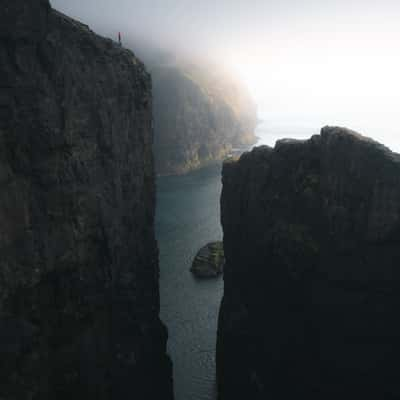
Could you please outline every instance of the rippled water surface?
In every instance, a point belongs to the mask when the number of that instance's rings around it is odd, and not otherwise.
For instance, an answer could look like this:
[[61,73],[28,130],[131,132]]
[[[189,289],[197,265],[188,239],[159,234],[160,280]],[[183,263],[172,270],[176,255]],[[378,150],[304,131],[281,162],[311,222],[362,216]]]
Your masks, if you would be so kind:
[[168,327],[170,336],[168,345],[174,368],[174,381],[176,400],[208,400],[215,399],[215,362],[214,358],[218,312],[223,286],[222,278],[204,281],[195,280],[189,270],[193,259],[200,247],[211,241],[223,239],[219,218],[219,200],[221,189],[221,166],[217,165],[184,176],[172,177],[162,177],[158,179],[158,200],[156,219],[156,228],[160,252],[161,317]]
[[[156,222],[156,228],[160,252],[160,270],[161,310],[162,318],[167,325],[170,333],[169,350],[174,366],[174,386],[177,400],[212,400],[216,399],[215,388],[215,349],[218,311],[223,290],[223,282],[221,278],[208,281],[196,281],[189,271],[193,258],[200,247],[211,241],[223,239],[219,218],[219,203],[221,188],[221,164],[183,176],[158,178],[158,200]],[[258,125],[257,134],[260,144],[274,145],[276,140],[283,138],[304,139],[318,133],[323,123],[312,121],[269,120],[267,118]]]
[[[156,229],[160,252],[161,317],[168,327],[170,336],[168,346],[169,353],[173,361],[176,400],[215,400],[215,349],[218,311],[223,291],[223,278],[204,281],[195,280],[189,270],[194,256],[201,247],[211,241],[223,239],[220,224],[219,204],[221,189],[221,165],[217,165],[182,176],[158,178]],[[258,126],[257,134],[260,138],[259,144],[274,145],[275,140],[283,137],[306,138],[318,132],[318,127],[311,124],[293,124],[265,121]]]

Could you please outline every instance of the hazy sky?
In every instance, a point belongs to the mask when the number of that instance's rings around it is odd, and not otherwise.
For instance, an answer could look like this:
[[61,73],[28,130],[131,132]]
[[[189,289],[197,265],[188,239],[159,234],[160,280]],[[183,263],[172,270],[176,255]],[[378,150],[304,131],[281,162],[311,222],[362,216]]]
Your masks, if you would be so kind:
[[381,129],[392,143],[397,140],[396,131],[389,133],[397,122],[398,108],[400,104],[400,0],[184,0],[52,0],[54,7],[89,24],[93,30],[114,38],[120,30],[123,35],[153,42],[171,49],[179,49],[216,60],[227,65],[239,74],[248,86],[259,105],[260,113],[266,117],[283,118],[312,118],[330,123],[340,123],[361,129],[366,128],[368,133],[376,135],[377,130]]

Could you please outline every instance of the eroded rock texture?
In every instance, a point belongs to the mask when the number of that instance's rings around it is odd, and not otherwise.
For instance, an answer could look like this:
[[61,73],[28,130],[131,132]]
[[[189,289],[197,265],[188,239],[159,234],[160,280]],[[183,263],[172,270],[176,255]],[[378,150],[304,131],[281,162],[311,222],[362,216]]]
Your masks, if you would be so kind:
[[151,79],[140,62],[131,52],[119,48],[112,41],[98,37],[85,26],[52,10],[47,0],[0,0],[0,396],[1,400],[108,399],[172,399],[170,363],[165,353],[167,333],[159,319],[158,272],[157,250],[153,225],[155,196],[152,151]]
[[238,162],[225,162],[223,173],[222,216],[226,262],[225,273],[225,292],[220,314],[217,357],[220,399],[313,399],[400,398],[400,388],[398,359],[400,355],[400,215],[400,157],[381,145],[346,129],[325,127],[320,134],[306,141],[280,141],[275,148],[261,147],[243,155]]
[[209,243],[201,248],[196,255],[194,259],[191,267],[191,271],[196,278],[202,279],[206,279],[215,278],[219,276],[223,273],[224,264],[225,262],[223,248],[223,243],[220,241]]

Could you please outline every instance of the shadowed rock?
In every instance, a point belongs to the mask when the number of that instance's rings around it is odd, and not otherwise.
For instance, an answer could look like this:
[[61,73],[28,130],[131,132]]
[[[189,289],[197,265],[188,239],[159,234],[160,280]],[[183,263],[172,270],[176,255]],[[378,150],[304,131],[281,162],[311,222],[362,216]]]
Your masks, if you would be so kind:
[[223,267],[225,262],[222,242],[212,242],[200,249],[195,258],[191,267],[191,271],[196,277],[201,278],[215,278],[223,273]]
[[242,156],[239,161],[226,162],[223,171],[223,189],[221,205],[226,265],[224,273],[225,290],[219,317],[217,360],[220,400],[305,398],[312,399],[399,398],[400,390],[398,360],[400,356],[400,268],[400,157],[379,143],[343,128],[327,127],[307,141],[280,140],[274,148],[260,147]]
[[51,9],[48,0],[1,0],[0,6],[0,398],[4,400],[105,399],[172,399],[171,368],[166,352],[167,333],[159,318],[158,255],[154,232],[155,189],[152,150],[152,104],[150,76],[135,55],[119,47],[112,41],[98,37],[86,26]]

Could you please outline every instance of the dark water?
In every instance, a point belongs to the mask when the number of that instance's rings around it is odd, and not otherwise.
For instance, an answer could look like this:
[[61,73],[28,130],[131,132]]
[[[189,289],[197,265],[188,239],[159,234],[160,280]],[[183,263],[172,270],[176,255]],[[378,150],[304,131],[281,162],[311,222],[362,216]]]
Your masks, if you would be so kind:
[[195,280],[189,270],[194,256],[201,247],[211,241],[223,239],[220,225],[219,202],[221,187],[221,164],[183,176],[158,178],[158,190],[156,222],[156,229],[160,252],[160,265],[161,317],[168,327],[170,335],[168,349],[174,363],[174,381],[176,400],[215,400],[215,349],[218,311],[223,289],[222,278],[204,281]]
[[[216,398],[215,387],[215,350],[218,312],[223,290],[222,278],[205,281],[195,280],[189,270],[194,256],[201,247],[211,241],[222,239],[219,206],[221,188],[221,163],[183,176],[158,177],[156,229],[160,252],[160,267],[161,315],[169,330],[170,335],[168,349],[173,361],[176,400],[212,400]],[[278,138],[287,137],[305,137],[315,133],[308,127],[302,130],[284,124],[265,121],[258,126],[257,134],[260,139],[259,144],[273,145]]]
[[[183,176],[158,178],[158,198],[156,227],[160,250],[161,292],[161,315],[170,332],[169,350],[174,366],[174,383],[176,400],[212,400],[216,398],[215,387],[215,349],[218,311],[223,290],[223,282],[221,278],[209,281],[196,281],[189,271],[192,261],[197,251],[208,242],[222,239],[222,234],[219,218],[219,203],[221,188],[221,164]],[[304,139],[318,133],[323,123],[312,121],[272,120],[265,117],[259,125],[256,133],[259,138],[258,145],[265,144],[274,147],[276,139],[289,138]]]
[[[194,279],[189,270],[194,256],[201,247],[211,241],[223,239],[220,223],[219,203],[221,190],[221,164],[182,176],[158,178],[156,229],[160,252],[160,263],[161,317],[168,327],[170,335],[168,347],[174,366],[174,383],[176,400],[212,400],[216,398],[215,387],[215,350],[218,312],[223,290],[222,278],[209,281],[199,281]],[[319,131],[314,124],[298,123],[289,123],[285,121],[271,121],[267,119],[259,124],[256,134],[260,139],[258,144],[267,144],[273,147],[276,140],[285,137],[306,138]]]

